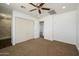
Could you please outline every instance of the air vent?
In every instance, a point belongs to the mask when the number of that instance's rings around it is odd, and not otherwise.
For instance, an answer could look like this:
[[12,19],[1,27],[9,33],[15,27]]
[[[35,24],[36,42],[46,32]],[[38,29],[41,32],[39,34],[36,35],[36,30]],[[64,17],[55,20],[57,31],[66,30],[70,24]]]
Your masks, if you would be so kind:
[[20,6],[22,8],[26,8],[24,6]]
[[54,10],[52,10],[48,12],[50,15],[56,14],[56,11]]

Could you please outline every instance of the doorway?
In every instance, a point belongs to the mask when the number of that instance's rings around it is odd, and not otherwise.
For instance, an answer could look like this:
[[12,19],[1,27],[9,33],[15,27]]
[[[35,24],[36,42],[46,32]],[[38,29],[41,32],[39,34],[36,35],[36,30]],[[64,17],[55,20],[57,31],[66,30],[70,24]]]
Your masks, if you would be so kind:
[[40,38],[44,38],[43,31],[44,33],[44,21],[40,21]]

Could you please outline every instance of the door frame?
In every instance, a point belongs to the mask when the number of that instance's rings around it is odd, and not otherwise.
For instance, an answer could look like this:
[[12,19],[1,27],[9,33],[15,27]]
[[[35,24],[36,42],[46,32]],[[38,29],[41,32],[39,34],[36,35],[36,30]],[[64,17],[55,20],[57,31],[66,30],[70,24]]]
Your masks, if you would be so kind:
[[[18,44],[16,42],[16,32],[15,34],[16,30],[16,18],[24,19],[25,20],[32,21],[34,26],[35,22],[34,24],[34,21],[27,18],[21,18],[23,17],[14,16],[16,17],[12,19],[12,28],[11,33],[12,31],[11,35],[12,39],[11,38],[12,45]],[[33,39],[34,37],[34,27],[33,28]]]

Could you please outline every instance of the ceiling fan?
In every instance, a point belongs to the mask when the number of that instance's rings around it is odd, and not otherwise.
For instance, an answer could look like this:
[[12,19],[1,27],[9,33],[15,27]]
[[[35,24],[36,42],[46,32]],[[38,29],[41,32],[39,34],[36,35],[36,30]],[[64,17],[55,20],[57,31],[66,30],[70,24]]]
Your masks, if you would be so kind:
[[46,3],[41,3],[38,5],[37,3],[36,5],[32,3],[28,3],[31,5],[35,7],[36,8],[29,11],[31,12],[37,10],[38,10],[38,13],[41,14],[41,10],[50,10],[50,8],[46,8],[42,6]]

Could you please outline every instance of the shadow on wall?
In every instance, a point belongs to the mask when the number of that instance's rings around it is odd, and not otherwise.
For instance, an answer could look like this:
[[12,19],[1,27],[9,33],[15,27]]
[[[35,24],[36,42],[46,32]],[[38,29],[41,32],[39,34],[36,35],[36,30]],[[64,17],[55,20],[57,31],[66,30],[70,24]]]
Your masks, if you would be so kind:
[[11,36],[11,20],[4,19],[0,19],[0,38],[7,38]]

